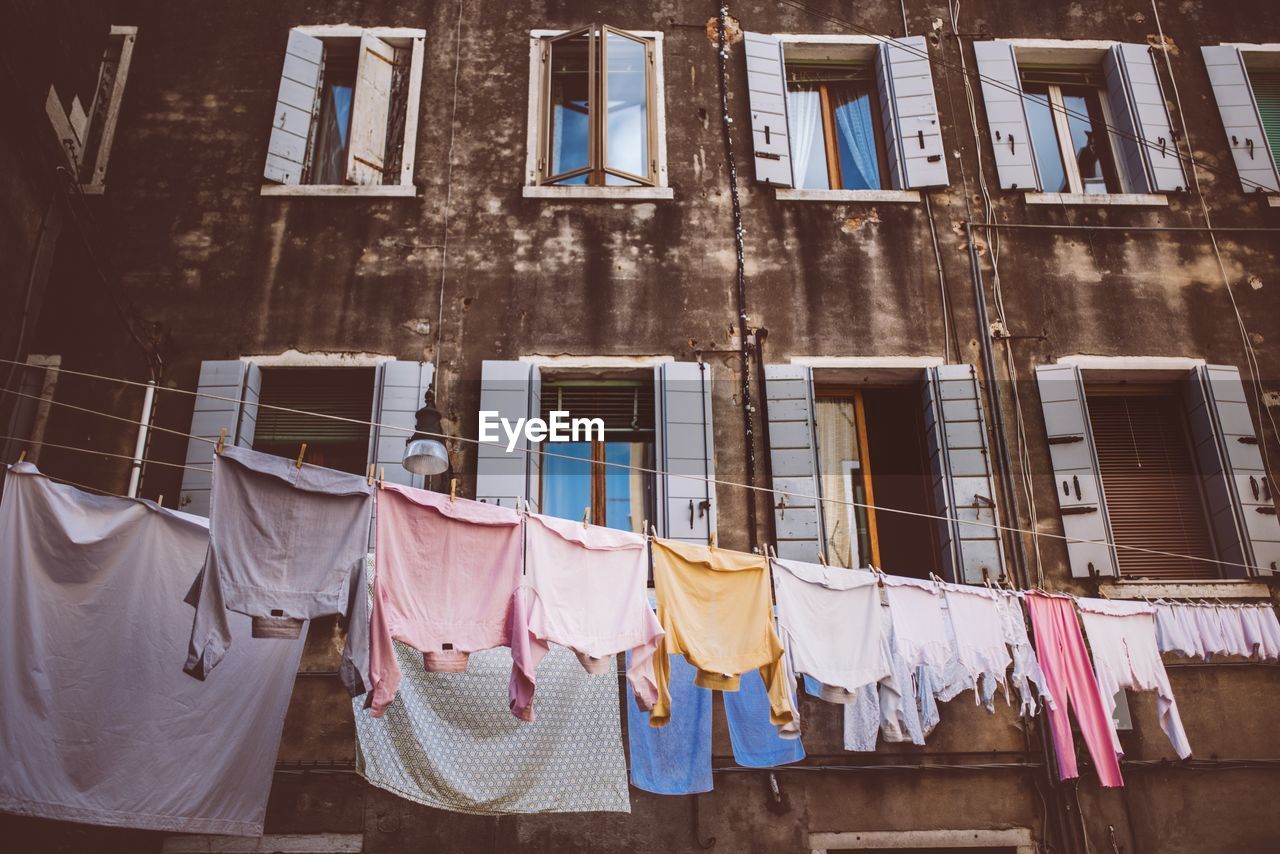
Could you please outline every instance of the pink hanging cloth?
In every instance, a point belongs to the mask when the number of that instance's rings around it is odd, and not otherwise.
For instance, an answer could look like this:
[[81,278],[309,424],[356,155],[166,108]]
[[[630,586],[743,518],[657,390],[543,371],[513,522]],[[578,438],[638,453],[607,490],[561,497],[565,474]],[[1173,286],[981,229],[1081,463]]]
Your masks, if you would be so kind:
[[1051,694],[1057,702],[1047,710],[1056,753],[1060,780],[1079,777],[1068,709],[1073,706],[1077,722],[1104,787],[1122,787],[1123,782],[1112,735],[1112,722],[1106,711],[1083,639],[1073,601],[1070,597],[1029,592],[1025,596],[1033,626],[1038,658]]

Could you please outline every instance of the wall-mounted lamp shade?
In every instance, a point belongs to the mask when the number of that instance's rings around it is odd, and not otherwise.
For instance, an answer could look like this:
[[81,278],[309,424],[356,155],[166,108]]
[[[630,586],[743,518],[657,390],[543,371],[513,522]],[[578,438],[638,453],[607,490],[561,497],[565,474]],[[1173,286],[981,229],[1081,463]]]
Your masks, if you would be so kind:
[[439,440],[428,438],[415,438],[407,443],[402,460],[403,468],[416,475],[431,476],[441,474],[448,471],[450,464],[448,453],[444,445]]

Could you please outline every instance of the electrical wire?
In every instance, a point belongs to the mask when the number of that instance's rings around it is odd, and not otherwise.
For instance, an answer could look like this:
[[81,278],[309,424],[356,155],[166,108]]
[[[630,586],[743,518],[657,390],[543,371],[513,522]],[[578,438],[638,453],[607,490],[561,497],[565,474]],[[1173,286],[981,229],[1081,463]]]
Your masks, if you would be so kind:
[[[456,133],[456,118],[458,101],[459,85],[463,0],[458,0],[458,12],[455,34],[455,62],[449,144],[447,152],[446,191],[443,212],[441,255],[441,270],[439,286],[439,302],[436,329],[435,359],[438,366],[442,364],[441,353],[442,345],[446,279],[448,264],[449,223],[452,197],[452,175],[454,163],[454,145]],[[437,385],[434,376],[431,385]]]
[[[143,426],[143,422],[139,420],[117,415],[104,411],[88,408],[57,400],[49,397],[13,390],[9,392],[16,396],[47,403],[53,405],[126,423],[136,426]],[[212,445],[216,445],[216,440],[194,435],[181,431],[149,424],[148,429],[175,435],[203,442]],[[30,367],[46,370],[59,370],[48,366],[32,365]],[[128,459],[135,459],[130,455]]]
[[[11,440],[27,444],[77,452],[131,461],[135,459],[132,455],[124,455],[88,448],[27,439],[23,437],[0,435],[0,440]],[[153,460],[148,460],[146,464],[163,466],[206,473],[210,473],[212,469],[203,467]]]
[[[918,48],[895,37],[887,36],[822,10],[816,9],[796,0],[779,0],[783,5],[787,5],[834,24],[845,27],[886,45],[892,44],[895,48],[927,60],[932,66],[955,65],[932,57],[927,50]],[[1123,128],[1104,122],[1098,122],[1086,113],[1078,112],[1064,106],[1060,108],[1055,106],[1055,111],[1069,117],[1076,118],[1107,130],[1109,134],[1124,139],[1165,155],[1172,153],[1179,161],[1197,164],[1207,171],[1229,176],[1226,169],[1198,161],[1190,154],[1185,155],[1177,149],[1176,140],[1172,151]],[[966,69],[961,70],[966,78],[972,77],[987,85],[1016,96],[1023,101],[1031,99],[1020,87],[1010,85],[1001,80],[989,77],[977,71],[971,72]],[[1238,175],[1242,184],[1251,185],[1258,190],[1270,190],[1265,186]]]
[[[1014,534],[1029,534],[1033,531],[1012,526],[969,520],[947,515],[927,513],[833,498],[823,498],[798,492],[768,488],[693,474],[673,474],[661,469],[600,460],[600,465],[626,471],[698,481],[717,486],[745,489],[785,498],[827,502],[841,506],[866,509],[937,521],[944,521]],[[268,404],[254,403],[260,409],[266,409],[411,434],[418,432],[432,438],[476,445],[487,444],[479,440],[453,434],[418,431],[414,428]],[[1040,531],[1039,536],[1068,542],[1087,543],[1159,556],[1190,560],[1220,566],[1253,569],[1248,564],[1098,540],[1088,540]],[[22,367],[64,372],[74,375],[130,385],[147,386],[142,382],[59,368],[49,368],[18,363]],[[190,396],[244,405],[245,399],[161,386],[157,390],[173,392]],[[537,449],[519,448],[511,452],[581,462],[581,458]],[[217,444],[209,439],[175,431],[170,431],[212,444]],[[118,416],[112,417],[135,424],[141,423]],[[13,361],[0,358],[0,363]],[[86,410],[100,414],[108,414],[93,410]]]

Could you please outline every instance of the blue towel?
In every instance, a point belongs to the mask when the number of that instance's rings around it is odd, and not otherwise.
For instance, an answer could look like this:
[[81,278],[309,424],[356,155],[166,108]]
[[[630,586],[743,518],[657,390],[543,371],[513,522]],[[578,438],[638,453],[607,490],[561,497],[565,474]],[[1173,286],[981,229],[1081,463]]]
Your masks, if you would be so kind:
[[741,766],[763,768],[793,763],[805,759],[805,753],[800,738],[784,739],[779,736],[776,727],[770,720],[770,704],[763,680],[758,670],[742,674],[739,691],[722,693],[735,761]]
[[650,727],[648,713],[640,710],[629,687],[624,689],[627,699],[631,785],[656,794],[681,795],[712,791],[713,786],[711,764],[712,692],[694,685],[695,668],[688,664],[683,656],[671,655],[670,662],[671,719],[663,728]]
[[822,699],[821,688],[821,684],[814,678],[807,674],[802,674],[803,685],[806,693],[813,697]]

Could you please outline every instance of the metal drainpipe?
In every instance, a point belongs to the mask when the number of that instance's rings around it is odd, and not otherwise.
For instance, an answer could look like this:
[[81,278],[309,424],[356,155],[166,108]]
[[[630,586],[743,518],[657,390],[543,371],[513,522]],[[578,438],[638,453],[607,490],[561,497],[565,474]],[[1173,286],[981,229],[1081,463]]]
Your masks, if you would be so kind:
[[[1015,521],[1019,519],[1004,428],[1001,397],[996,377],[993,349],[991,345],[989,321],[985,301],[985,291],[972,223],[965,223],[975,301],[979,327],[979,335],[984,367],[984,379],[991,405],[992,419],[1001,461],[1001,483],[1006,497],[1006,510],[1013,509],[1007,517]],[[1069,850],[1075,850],[1075,832],[1068,827],[1064,813],[1071,808],[1063,804],[1061,787],[1056,778],[1056,757],[1049,739],[1045,713],[1042,708],[1037,720],[1041,751],[1048,781],[1050,794],[1054,802],[1054,816],[1059,838]],[[1023,541],[1020,536],[1012,536],[1018,586],[1024,589],[1029,587]],[[1024,730],[1025,743],[1030,756],[1029,734]]]
[[738,318],[740,391],[745,449],[746,480],[749,487],[747,494],[747,523],[749,540],[752,548],[759,548],[756,490],[756,472],[755,443],[751,389],[750,362],[745,286],[745,251],[740,200],[728,97],[728,72],[725,36],[727,5],[718,2],[717,44],[722,120],[735,234],[736,264],[736,303]]
[[[754,351],[758,380],[760,388],[761,437],[763,446],[766,450],[763,459],[764,475],[767,487],[772,491],[773,485],[773,475],[771,455],[771,439],[769,429],[769,415],[763,349],[769,330],[763,326],[755,330],[755,342]],[[768,513],[769,525],[769,541],[776,549],[776,521],[773,513]],[[771,496],[769,504],[774,504]]]
[[148,439],[157,381],[151,378],[147,384],[131,468],[130,477],[127,493],[127,497],[137,497]]

